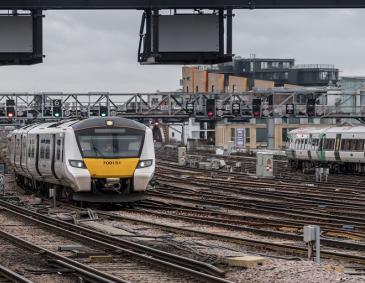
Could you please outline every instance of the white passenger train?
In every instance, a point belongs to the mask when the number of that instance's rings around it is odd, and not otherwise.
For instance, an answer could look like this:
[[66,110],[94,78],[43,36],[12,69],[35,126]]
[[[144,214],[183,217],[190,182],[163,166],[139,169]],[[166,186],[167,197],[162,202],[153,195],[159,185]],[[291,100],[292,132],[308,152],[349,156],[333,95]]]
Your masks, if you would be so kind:
[[313,168],[316,166],[328,167],[334,172],[365,173],[365,126],[357,126],[355,127],[337,127],[315,128],[303,128],[294,130],[289,133],[286,154],[292,168],[305,170]]
[[155,156],[153,138],[151,129],[135,121],[117,117],[113,117],[35,124],[13,131],[8,137],[9,159],[15,169],[17,183],[26,189],[36,190],[46,193],[52,188],[57,188],[58,197],[66,197],[75,201],[115,203],[124,202],[131,202],[142,199],[155,170]]

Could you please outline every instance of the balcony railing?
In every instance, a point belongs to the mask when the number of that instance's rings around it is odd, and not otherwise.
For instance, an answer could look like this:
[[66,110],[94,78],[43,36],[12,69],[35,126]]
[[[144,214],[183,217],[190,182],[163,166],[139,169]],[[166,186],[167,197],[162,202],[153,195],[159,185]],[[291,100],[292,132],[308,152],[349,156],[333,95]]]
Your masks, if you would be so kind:
[[335,65],[331,64],[299,64],[292,67],[294,69],[335,69]]

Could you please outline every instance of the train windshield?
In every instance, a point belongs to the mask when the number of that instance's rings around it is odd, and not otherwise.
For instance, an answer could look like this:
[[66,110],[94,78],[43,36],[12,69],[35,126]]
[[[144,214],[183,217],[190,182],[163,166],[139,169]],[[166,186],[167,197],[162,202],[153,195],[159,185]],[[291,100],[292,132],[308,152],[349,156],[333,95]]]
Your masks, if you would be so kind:
[[144,131],[124,128],[94,128],[92,129],[86,129],[75,132],[79,147],[84,158],[132,158],[139,157],[140,155],[144,137]]

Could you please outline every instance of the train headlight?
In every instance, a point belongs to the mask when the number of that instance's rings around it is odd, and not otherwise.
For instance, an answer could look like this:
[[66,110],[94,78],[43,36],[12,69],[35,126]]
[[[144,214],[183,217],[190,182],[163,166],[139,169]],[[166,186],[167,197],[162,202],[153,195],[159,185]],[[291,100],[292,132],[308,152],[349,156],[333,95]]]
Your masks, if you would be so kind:
[[71,166],[77,168],[87,169],[86,168],[86,167],[85,163],[81,160],[69,160],[70,167]]
[[141,160],[139,163],[137,168],[144,168],[152,166],[153,162],[153,160]]

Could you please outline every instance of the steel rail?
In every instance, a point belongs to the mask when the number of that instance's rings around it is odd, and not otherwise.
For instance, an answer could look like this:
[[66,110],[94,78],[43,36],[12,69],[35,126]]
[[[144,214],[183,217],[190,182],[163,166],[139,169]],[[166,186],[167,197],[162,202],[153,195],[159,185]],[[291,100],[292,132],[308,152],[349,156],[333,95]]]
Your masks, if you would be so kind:
[[209,264],[192,259],[169,253],[140,244],[115,237],[83,227],[46,216],[30,210],[19,207],[2,200],[0,200],[0,207],[13,214],[39,224],[65,235],[66,237],[71,238],[88,243],[92,243],[97,246],[117,252],[124,252],[147,262],[192,275],[192,276],[213,282],[229,283],[231,281],[221,278],[226,273],[222,270]]
[[34,281],[32,281],[17,273],[9,269],[4,266],[0,265],[0,272],[1,276],[11,281],[11,282],[22,283],[34,283]]
[[[194,185],[203,186],[218,190],[222,189],[222,184],[224,184],[224,189],[226,191],[248,195],[258,198],[258,197],[276,199],[280,201],[287,200],[285,203],[291,205],[296,204],[297,206],[302,205],[325,205],[332,207],[351,209],[359,209],[364,207],[360,199],[356,204],[350,202],[354,202],[354,198],[347,199],[347,202],[342,201],[329,200],[313,197],[306,197],[301,194],[298,197],[298,192],[296,195],[278,191],[269,191],[252,188],[241,188],[237,187],[240,183],[232,184],[228,184],[227,181],[221,180],[210,180],[209,185],[201,179],[193,180],[190,177],[189,184]],[[160,183],[186,183],[186,181],[176,176],[166,176],[156,171],[157,181]],[[250,202],[256,206],[263,206],[269,201],[261,200],[254,200]],[[355,219],[357,220],[355,216],[347,217],[341,216],[342,219],[351,221]],[[221,202],[229,202],[228,197]],[[275,183],[270,186],[276,187]],[[278,205],[282,205],[281,203],[277,203]],[[173,187],[171,184],[168,185]],[[246,184],[241,183],[242,185]]]
[[[162,168],[166,169],[173,171],[180,170],[185,171],[189,171],[202,172],[207,174],[212,173],[216,173],[220,174],[224,176],[237,177],[237,178],[231,180],[231,182],[239,183],[237,182],[247,183],[251,182],[250,186],[251,185],[255,186],[266,185],[273,185],[273,181],[279,181],[283,183],[280,184],[275,184],[275,186],[282,188],[289,188],[297,190],[300,189],[308,189],[308,186],[303,185],[303,183],[298,183],[298,179],[294,180],[297,182],[288,182],[287,179],[283,178],[277,178],[270,181],[264,180],[263,179],[257,180],[253,184],[252,180],[247,180],[247,174],[245,174],[234,172],[226,172],[217,170],[213,170],[196,168],[189,168],[180,166],[176,164],[172,164],[171,162],[158,161],[158,165],[157,169]],[[348,182],[342,183],[337,181],[334,183],[320,183],[314,182],[315,187],[314,185],[313,189],[317,189],[326,192],[329,190],[333,190],[337,188],[341,188],[343,190],[352,192],[355,189],[360,189],[357,184],[352,184],[353,188],[350,189],[342,187],[352,185]],[[283,179],[287,181],[285,183]],[[288,179],[292,181],[294,179]]]
[[187,214],[191,214],[191,213],[200,215],[200,217],[192,216],[198,218],[202,218],[204,214],[207,219],[213,218],[217,221],[227,220],[232,223],[238,223],[242,225],[247,225],[257,227],[270,227],[272,228],[285,227],[302,230],[303,225],[309,224],[310,225],[320,225],[322,230],[326,232],[336,232],[345,233],[349,235],[353,235],[355,237],[365,237],[365,233],[356,231],[357,232],[350,231],[343,228],[343,225],[335,224],[323,224],[323,222],[311,220],[312,221],[299,220],[277,219],[251,215],[249,216],[217,211],[202,208],[193,208],[187,205],[185,206],[181,204],[173,207],[167,203],[148,200],[138,204],[139,210],[143,212],[145,210],[150,212],[148,213],[156,214],[160,212],[150,211],[151,210],[159,210],[161,209],[170,211],[181,212]]
[[86,278],[92,282],[97,283],[128,283],[130,282],[113,276],[109,274],[102,272],[78,262],[48,250],[42,247],[37,246],[25,240],[0,230],[0,237],[12,243],[16,246],[20,247],[35,253],[43,254],[52,259],[56,259],[58,263],[71,269]]
[[[269,236],[287,239],[302,242],[304,236],[296,234],[270,230],[260,229],[232,224],[225,223],[202,218],[176,215],[170,215],[156,212],[144,211],[147,213],[153,214],[159,216],[164,216],[169,218],[176,219],[189,222],[193,222],[201,224],[217,226],[232,230],[239,230],[248,232],[264,236]],[[364,244],[348,242],[341,241],[321,238],[321,245],[338,248],[344,249],[361,251],[365,251],[365,246]],[[131,221],[135,221],[135,219],[117,215],[110,213],[106,213],[101,211],[97,211],[98,215],[101,215],[113,219],[127,220]],[[153,225],[153,221],[149,223]],[[343,231],[337,231],[340,232],[345,232]]]
[[[285,244],[274,243],[262,240],[232,236],[222,235],[222,234],[200,231],[188,228],[174,226],[165,224],[157,223],[145,220],[137,219],[125,216],[121,216],[121,218],[132,221],[147,224],[161,227],[168,230],[174,231],[185,232],[189,234],[201,235],[215,239],[237,243],[241,243],[250,246],[258,246],[266,248],[269,250],[278,251],[290,251],[294,254],[303,256],[307,256],[307,248]],[[325,250],[321,250],[321,256],[325,258],[333,259],[334,258],[356,262],[363,264],[365,263],[365,256],[360,256],[338,252],[329,251]]]
[[195,199],[190,197],[184,196],[179,196],[176,194],[160,193],[151,191],[147,194],[158,197],[163,197],[198,203],[202,205],[213,205],[233,209],[248,211],[255,213],[261,213],[266,212],[267,214],[283,216],[290,217],[294,217],[304,219],[312,219],[316,221],[320,220],[326,222],[342,224],[354,225],[359,226],[363,228],[365,223],[364,219],[359,219],[347,217],[336,216],[332,214],[315,212],[305,211],[294,209],[281,208],[272,206],[264,205],[258,205],[256,204],[244,206],[244,207],[238,203],[231,203],[214,200],[204,199]]

